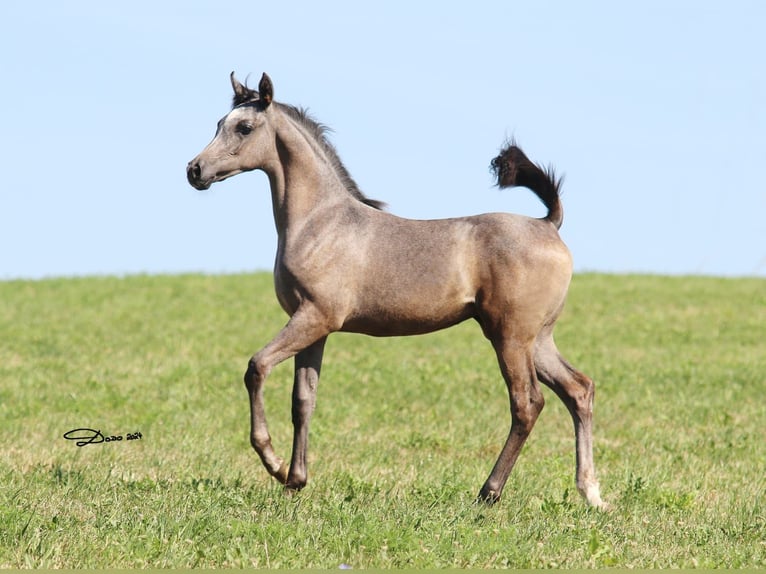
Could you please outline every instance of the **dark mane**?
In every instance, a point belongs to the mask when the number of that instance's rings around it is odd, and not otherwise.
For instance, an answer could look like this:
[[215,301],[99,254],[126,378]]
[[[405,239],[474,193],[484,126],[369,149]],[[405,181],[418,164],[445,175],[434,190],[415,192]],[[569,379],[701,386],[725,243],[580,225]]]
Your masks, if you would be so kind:
[[[326,154],[344,186],[352,196],[363,203],[381,211],[387,206],[384,202],[368,198],[361,191],[340,159],[335,148],[325,135],[332,129],[311,118],[306,109],[297,107],[287,104],[272,102],[272,104],[277,106],[294,120],[304,127]],[[259,92],[245,87],[247,94],[240,97],[234,96],[232,108],[244,105],[259,105]]]
[[327,139],[326,134],[332,129],[317,121],[309,115],[306,109],[286,104],[277,103],[280,109],[286,112],[290,117],[298,122],[311,134],[330,160],[337,174],[350,194],[360,201],[376,209],[385,209],[385,203],[380,201],[368,198],[361,191],[342,162],[333,144]]

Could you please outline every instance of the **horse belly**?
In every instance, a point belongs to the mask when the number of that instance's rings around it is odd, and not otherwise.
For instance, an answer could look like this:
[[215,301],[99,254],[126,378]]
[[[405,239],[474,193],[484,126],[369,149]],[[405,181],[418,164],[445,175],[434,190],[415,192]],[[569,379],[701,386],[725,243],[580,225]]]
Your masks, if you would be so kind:
[[344,324],[342,330],[377,336],[394,336],[420,334],[431,332],[452,326],[474,316],[475,312],[475,296],[465,288],[464,282],[455,277],[444,277],[440,280],[438,275],[421,274],[408,281],[396,280],[389,278],[368,285],[364,292],[357,297],[357,305]]

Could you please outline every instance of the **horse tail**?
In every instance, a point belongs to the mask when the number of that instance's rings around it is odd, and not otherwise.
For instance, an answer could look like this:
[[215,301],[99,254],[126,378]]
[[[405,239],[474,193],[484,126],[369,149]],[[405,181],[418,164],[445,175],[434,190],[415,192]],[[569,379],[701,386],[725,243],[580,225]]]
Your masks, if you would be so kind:
[[559,230],[563,220],[563,208],[560,197],[561,178],[557,178],[552,167],[544,169],[531,161],[515,143],[511,140],[491,162],[491,168],[497,178],[497,187],[504,188],[519,186],[526,187],[535,193],[541,200],[548,210],[548,214],[544,219],[548,220]]

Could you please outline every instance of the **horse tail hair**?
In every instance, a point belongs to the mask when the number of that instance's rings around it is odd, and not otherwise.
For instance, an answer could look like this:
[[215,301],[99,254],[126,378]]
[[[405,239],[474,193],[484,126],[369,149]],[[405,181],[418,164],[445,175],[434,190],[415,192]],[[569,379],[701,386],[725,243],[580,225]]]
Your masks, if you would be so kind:
[[557,177],[552,167],[543,168],[531,161],[517,145],[511,140],[491,162],[491,168],[497,178],[497,187],[504,188],[519,186],[527,187],[536,194],[549,211],[544,219],[548,220],[559,230],[563,221],[563,208],[560,198],[560,189],[563,178]]

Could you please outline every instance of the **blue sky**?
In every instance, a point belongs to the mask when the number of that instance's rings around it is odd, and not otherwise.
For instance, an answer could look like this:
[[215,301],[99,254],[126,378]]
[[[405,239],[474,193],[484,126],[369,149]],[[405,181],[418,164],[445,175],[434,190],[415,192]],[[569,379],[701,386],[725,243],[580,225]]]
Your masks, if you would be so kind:
[[529,191],[495,189],[488,165],[505,138],[515,137],[531,158],[565,173],[563,237],[572,250],[577,271],[766,276],[766,183],[766,67],[765,2],[614,2],[239,2],[226,2],[3,2],[0,6],[0,56],[3,73],[0,152],[2,207],[0,211],[0,279],[102,274],[202,272],[214,273],[272,269],[276,238],[266,177],[260,171],[239,176],[199,193],[185,181],[185,164],[207,144],[230,103],[229,71],[255,85],[264,70],[273,78],[276,100],[307,107],[317,119],[333,128],[332,140],[349,171],[368,196],[386,201],[391,212],[412,218],[432,218],[511,210],[539,217],[544,211]]

